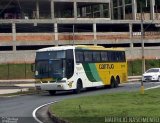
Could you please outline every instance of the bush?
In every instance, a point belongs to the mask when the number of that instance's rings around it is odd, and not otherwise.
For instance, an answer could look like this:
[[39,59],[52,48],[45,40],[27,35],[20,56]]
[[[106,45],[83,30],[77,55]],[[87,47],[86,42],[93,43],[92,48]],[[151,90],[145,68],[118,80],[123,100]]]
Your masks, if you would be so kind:
[[0,75],[0,79],[28,79],[33,78],[33,74],[34,74],[31,70],[31,64],[1,64],[0,67],[0,71],[1,71]]
[[[128,75],[131,76],[138,75],[142,75],[142,60],[135,60],[133,61],[128,61]],[[160,60],[156,60],[158,59],[154,60],[145,60],[145,67],[147,71],[149,69],[152,68],[160,67]]]

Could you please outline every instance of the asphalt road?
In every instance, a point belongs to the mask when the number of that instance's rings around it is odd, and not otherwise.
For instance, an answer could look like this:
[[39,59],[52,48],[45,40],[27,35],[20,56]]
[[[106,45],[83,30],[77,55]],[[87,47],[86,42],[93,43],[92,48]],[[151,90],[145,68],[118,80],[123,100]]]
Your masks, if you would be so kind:
[[[0,97],[0,123],[7,123],[4,121],[8,121],[16,123],[36,123],[36,122],[32,116],[32,114],[33,110],[37,108],[39,106],[50,102],[63,100],[66,99],[70,98],[74,98],[82,96],[97,95],[107,93],[125,92],[135,91],[140,90],[140,83],[138,82],[133,82],[135,83],[131,83],[121,84],[120,87],[112,89],[105,89],[101,88],[93,90],[88,91],[84,91],[80,94],[77,95],[70,92],[63,92],[59,93],[54,96],[50,96],[48,93],[44,93],[32,95],[20,96],[7,98],[5,97]],[[144,87],[147,88],[152,87],[158,85],[160,85],[160,82],[146,82],[148,83],[144,83]]]

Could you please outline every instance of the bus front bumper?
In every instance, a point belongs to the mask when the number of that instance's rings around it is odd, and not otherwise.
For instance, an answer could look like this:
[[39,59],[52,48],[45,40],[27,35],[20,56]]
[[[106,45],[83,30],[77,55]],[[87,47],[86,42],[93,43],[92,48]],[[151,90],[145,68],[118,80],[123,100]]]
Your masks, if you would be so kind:
[[65,90],[69,90],[74,89],[66,83],[42,83],[40,84],[35,84],[36,91],[37,90],[47,90],[45,91],[52,90],[58,91]]

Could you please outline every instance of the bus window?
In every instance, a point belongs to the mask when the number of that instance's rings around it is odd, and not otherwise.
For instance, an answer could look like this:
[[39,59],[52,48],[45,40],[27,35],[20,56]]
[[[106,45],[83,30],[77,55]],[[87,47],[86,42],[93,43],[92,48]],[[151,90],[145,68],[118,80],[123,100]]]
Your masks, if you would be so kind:
[[110,59],[107,59],[111,62],[113,62],[117,61],[116,58],[116,52],[112,51],[108,51],[108,58]]
[[100,61],[100,52],[93,52],[93,61],[98,62]]
[[71,76],[73,76],[74,70],[74,60],[70,59],[67,59],[66,62],[66,76],[68,80]]
[[67,50],[66,53],[66,59],[73,59],[73,50]]
[[125,52],[123,51],[119,51],[115,52],[115,55],[116,61],[121,62],[125,62]]
[[121,57],[123,62],[126,61],[125,52],[124,51],[120,53],[123,55]]
[[84,53],[84,61],[88,62],[92,62],[92,52],[86,51]]
[[108,57],[108,52],[104,51],[102,51],[101,54],[101,60],[104,61],[108,61],[109,60]]
[[57,59],[64,58],[65,58],[65,51],[57,51],[57,55],[56,53]]
[[61,59],[66,57],[66,52],[64,51],[53,51],[55,52],[51,51],[46,51],[44,52],[38,52],[36,55],[36,60],[40,60],[49,59]]
[[74,61],[73,54],[73,50],[67,50],[66,53],[66,76],[68,80],[73,74],[74,72]]
[[116,61],[121,61],[119,62],[123,61],[122,58],[122,52],[120,51],[118,52],[116,52]]
[[82,63],[84,61],[83,52],[79,51],[76,51],[76,55],[75,53],[76,59],[77,64],[78,63]]

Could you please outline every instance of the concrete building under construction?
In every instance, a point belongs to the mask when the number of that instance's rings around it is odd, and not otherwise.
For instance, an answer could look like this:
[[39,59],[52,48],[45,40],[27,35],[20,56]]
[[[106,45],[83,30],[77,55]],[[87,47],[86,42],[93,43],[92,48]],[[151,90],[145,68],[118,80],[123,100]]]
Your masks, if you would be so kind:
[[9,62],[32,62],[34,59],[35,50],[40,48],[58,45],[90,44],[101,45],[108,47],[125,47],[127,52],[128,59],[132,59],[141,58],[141,51],[142,40],[144,41],[145,51],[145,57],[148,58],[160,59],[160,53],[159,55],[160,47],[160,4],[160,0],[0,0],[0,63]]

